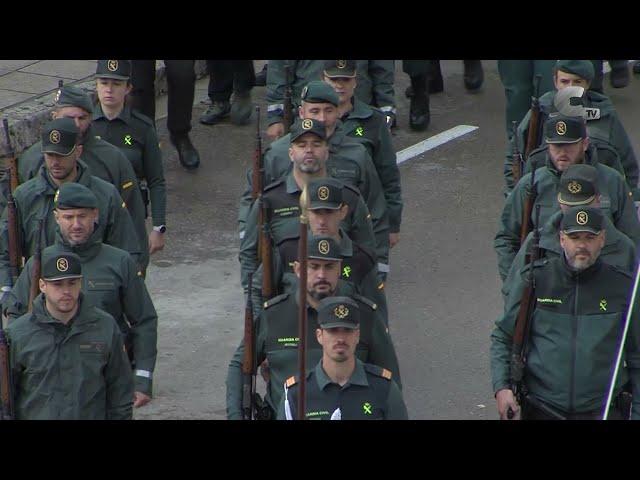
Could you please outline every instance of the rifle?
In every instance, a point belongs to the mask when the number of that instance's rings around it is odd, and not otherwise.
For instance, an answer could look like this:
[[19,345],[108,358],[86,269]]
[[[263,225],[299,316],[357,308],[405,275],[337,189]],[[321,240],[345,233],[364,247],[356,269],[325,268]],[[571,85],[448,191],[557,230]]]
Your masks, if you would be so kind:
[[[533,271],[533,263],[540,258],[540,211],[541,205],[536,205],[536,223],[534,231],[533,243],[530,251],[526,253],[525,260],[526,264],[531,264],[528,277],[528,283],[523,292],[517,316],[513,338],[510,368],[510,378],[511,388],[516,398],[517,402],[521,405],[526,393],[523,382],[523,377],[526,360],[526,348],[530,332],[531,322],[530,320],[534,310],[535,304],[535,277]],[[514,413],[510,408],[507,414],[508,418],[513,418]]]
[[520,245],[522,245],[531,229],[531,216],[534,204],[537,198],[537,187],[535,183],[535,175],[536,167],[535,162],[532,161],[531,166],[531,179],[529,189],[523,211],[523,215],[521,224],[520,239]]
[[517,132],[517,122],[513,120],[512,124],[513,136],[514,147],[513,151],[512,170],[514,181],[514,185],[518,183],[523,174],[524,170],[524,163],[523,159],[522,154],[519,150]]
[[300,264],[300,273],[298,294],[299,296],[299,313],[298,317],[299,323],[298,369],[300,373],[299,384],[299,393],[297,405],[298,420],[305,420],[306,376],[306,349],[307,327],[307,303],[306,299],[307,281],[307,227],[308,223],[307,210],[309,203],[308,191],[305,185],[300,198],[300,237],[298,247],[298,257]]
[[9,357],[9,343],[0,323],[0,420],[10,420],[14,419],[13,400],[13,385]]
[[537,74],[534,81],[534,91],[535,93],[531,100],[531,114],[528,133],[527,141],[525,149],[525,159],[528,158],[532,150],[538,146],[538,134],[540,119],[540,110],[539,95],[540,83],[542,76]]
[[249,288],[245,310],[244,333],[244,354],[242,366],[243,382],[242,407],[242,412],[243,420],[250,420],[255,419],[254,414],[254,398],[256,390],[256,373],[255,350],[255,339],[252,296],[252,278],[253,274],[249,274],[248,286]]
[[9,259],[10,275],[13,286],[17,280],[19,273],[19,269],[22,265],[22,252],[20,239],[17,213],[15,201],[13,194],[18,185],[18,178],[15,154],[13,147],[10,140],[8,121],[4,117],[3,126],[6,137],[6,146],[8,154],[8,167],[5,171],[5,178],[9,180],[9,185],[7,197],[8,244],[9,250]]
[[284,65],[285,79],[285,84],[283,104],[283,115],[284,133],[285,135],[289,133],[292,120],[292,104],[291,67],[288,62]]
[[258,200],[260,206],[260,210],[258,216],[258,229],[259,233],[258,244],[258,259],[262,264],[263,268],[262,287],[262,295],[265,300],[272,298],[274,294],[272,268],[272,249],[268,225],[268,206],[264,200],[263,195],[263,191],[264,187],[263,183],[264,167],[262,163],[262,142],[260,128],[260,106],[255,106],[257,122],[256,137],[256,147],[253,160],[252,177],[252,190],[251,197],[253,202]]
[[36,245],[33,257],[32,271],[29,298],[28,312],[31,312],[33,307],[33,301],[39,293],[39,280],[41,276],[41,266],[42,246],[42,242],[44,219],[38,219],[38,230],[36,234]]

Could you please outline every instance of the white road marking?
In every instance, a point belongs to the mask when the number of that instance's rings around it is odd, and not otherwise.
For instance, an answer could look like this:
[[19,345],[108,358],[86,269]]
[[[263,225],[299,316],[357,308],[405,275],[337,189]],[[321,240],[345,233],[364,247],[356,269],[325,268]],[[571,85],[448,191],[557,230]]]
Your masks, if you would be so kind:
[[455,127],[433,136],[423,141],[397,152],[397,159],[396,164],[400,164],[427,151],[438,147],[448,142],[478,129],[480,127],[467,125],[459,125]]

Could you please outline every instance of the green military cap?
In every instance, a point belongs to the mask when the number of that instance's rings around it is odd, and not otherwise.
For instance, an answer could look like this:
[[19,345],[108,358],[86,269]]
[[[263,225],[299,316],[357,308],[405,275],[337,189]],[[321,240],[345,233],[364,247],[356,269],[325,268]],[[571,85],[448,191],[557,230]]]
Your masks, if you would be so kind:
[[324,73],[327,77],[332,78],[352,78],[356,77],[356,60],[326,60],[324,66]]
[[69,106],[81,108],[89,113],[93,113],[93,104],[90,95],[83,90],[75,86],[64,86],[58,90],[55,99],[55,107],[65,107]]
[[343,258],[340,246],[336,240],[329,236],[323,235],[314,236],[310,235],[308,239],[307,246],[307,257],[315,259],[326,260],[341,261]]
[[302,89],[301,100],[308,103],[330,103],[337,107],[339,104],[339,96],[330,85],[323,81],[312,81]]
[[570,165],[563,173],[558,188],[558,203],[570,206],[585,205],[591,203],[594,199],[597,193],[596,187],[597,177],[597,169],[591,165],[583,164]]
[[80,183],[72,182],[68,182],[61,185],[54,197],[54,204],[55,208],[60,209],[85,208],[98,208],[98,200],[94,193],[88,188]]
[[76,254],[69,252],[62,253],[58,252],[55,253],[52,252],[48,253],[43,253],[42,264],[42,278],[47,281],[56,281],[71,278],[82,278],[82,267],[80,258]]
[[292,126],[290,130],[290,142],[292,143],[298,138],[303,135],[307,133],[313,133],[321,139],[326,141],[326,128],[324,123],[316,120],[310,119],[304,119],[300,120],[297,120]]
[[558,70],[576,75],[584,79],[589,82],[591,82],[595,76],[595,72],[593,64],[590,60],[558,60],[555,67]]
[[560,144],[575,143],[587,137],[586,122],[582,117],[574,116],[559,115],[550,116],[546,121],[544,125],[544,134],[546,143]]
[[320,327],[324,329],[341,327],[350,329],[354,329],[358,328],[360,321],[359,308],[356,302],[349,297],[341,296],[333,296],[323,299],[318,303],[317,312],[318,313],[317,320]]
[[583,206],[576,207],[573,207],[564,213],[562,219],[560,228],[563,233],[567,234],[579,232],[587,232],[595,234],[599,234],[603,227],[603,215],[601,209],[597,207]]
[[130,80],[132,67],[130,60],[97,60],[96,78],[109,78],[119,80]]
[[342,188],[342,184],[340,181],[333,178],[312,179],[307,185],[307,190],[309,193],[309,199],[310,203],[308,207],[309,210],[322,209],[329,209],[336,210],[340,208],[343,202]]
[[64,156],[68,156],[75,150],[79,136],[79,131],[73,119],[65,117],[53,120],[44,126],[41,136],[42,144],[41,149],[42,153],[54,153]]

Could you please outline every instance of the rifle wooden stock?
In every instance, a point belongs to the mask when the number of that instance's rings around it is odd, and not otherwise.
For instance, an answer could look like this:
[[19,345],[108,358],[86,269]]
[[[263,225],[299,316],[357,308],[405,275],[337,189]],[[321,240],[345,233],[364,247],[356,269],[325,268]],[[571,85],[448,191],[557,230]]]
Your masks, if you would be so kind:
[[514,185],[518,183],[523,173],[523,158],[518,146],[517,127],[517,121],[512,121],[513,138],[514,146],[513,153],[512,168],[512,172],[514,180]]
[[9,357],[9,344],[4,332],[0,324],[0,420],[11,420],[14,418],[13,405],[13,393],[11,371]]
[[17,214],[15,202],[13,195],[9,192],[7,203],[8,238],[10,275],[12,282],[12,286],[15,284],[19,275],[19,269],[22,265],[22,255],[18,224],[17,219]]
[[285,78],[285,86],[283,104],[283,117],[284,133],[285,135],[289,133],[292,120],[292,90],[291,67],[288,63],[284,66]]
[[526,238],[531,230],[532,223],[531,218],[532,211],[537,197],[537,188],[535,184],[535,175],[536,165],[532,164],[531,177],[531,181],[527,198],[525,202],[521,224],[520,239],[520,246],[525,242]]
[[531,151],[537,147],[540,118],[539,89],[540,87],[541,75],[537,74],[535,78],[534,90],[536,94],[532,97],[531,108],[531,114],[525,151],[525,159],[528,159]]
[[40,292],[39,285],[41,274],[42,241],[44,220],[39,218],[38,225],[38,230],[36,236],[36,248],[33,256],[31,281],[29,299],[28,312],[31,312],[33,308],[33,301]]
[[262,284],[262,296],[266,301],[274,296],[273,275],[272,245],[269,230],[268,204],[267,206],[263,200],[261,207],[260,216],[260,237],[259,241],[260,257],[263,269]]
[[299,392],[297,406],[297,420],[305,420],[306,390],[306,349],[307,327],[307,239],[307,220],[308,192],[305,186],[300,198],[300,237],[298,247],[298,257],[300,265],[300,273],[298,294],[299,296],[299,313],[298,317],[299,323],[298,357],[299,385]]
[[255,338],[252,297],[252,274],[249,274],[249,278],[248,283],[249,291],[245,308],[244,333],[244,354],[242,366],[243,383],[242,404],[242,410],[243,420],[250,420],[254,419],[254,399],[256,387],[255,383],[256,373],[255,348]]

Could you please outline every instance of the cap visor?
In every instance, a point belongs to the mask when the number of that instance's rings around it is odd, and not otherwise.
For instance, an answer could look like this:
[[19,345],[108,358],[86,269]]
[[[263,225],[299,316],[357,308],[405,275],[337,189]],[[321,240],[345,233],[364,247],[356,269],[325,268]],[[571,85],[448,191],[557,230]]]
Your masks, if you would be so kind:
[[581,227],[578,226],[574,227],[570,227],[562,231],[566,234],[584,232],[591,233],[596,235],[600,233],[601,231],[602,230],[597,230],[594,228],[583,226]]
[[308,255],[308,257],[306,258],[313,259],[323,260],[332,261],[341,261],[344,259],[340,257],[341,258],[330,256],[324,256]]
[[568,139],[559,139],[553,138],[555,139],[550,139],[547,137],[545,137],[545,142],[548,144],[571,144],[576,143],[582,140],[583,140],[583,138],[579,138],[574,140]]
[[76,145],[74,145],[69,151],[65,151],[63,147],[57,147],[53,146],[43,147],[42,152],[43,153],[52,153],[64,156],[68,156],[70,155],[75,151]]
[[58,281],[66,279],[77,278],[81,278],[84,276],[81,274],[61,274],[54,277],[49,277],[47,278],[43,277],[43,280],[48,281]]
[[585,205],[591,203],[595,198],[595,194],[585,199],[579,200],[575,198],[563,198],[562,193],[558,193],[557,199],[559,203],[564,205],[571,206],[578,206]]
[[114,74],[104,73],[106,74],[96,74],[95,77],[97,79],[104,78],[120,80],[129,80],[131,76],[126,76]]
[[340,209],[341,205],[339,204],[316,201],[317,202],[310,202],[310,204],[308,207],[309,210],[323,209],[336,210]]
[[357,324],[345,322],[330,322],[326,323],[323,323],[319,325],[323,329],[338,328],[357,329],[359,325]]
[[356,76],[356,72],[351,73],[353,74],[347,74],[349,73],[344,71],[338,70],[324,70],[324,74],[329,78],[355,78]]

